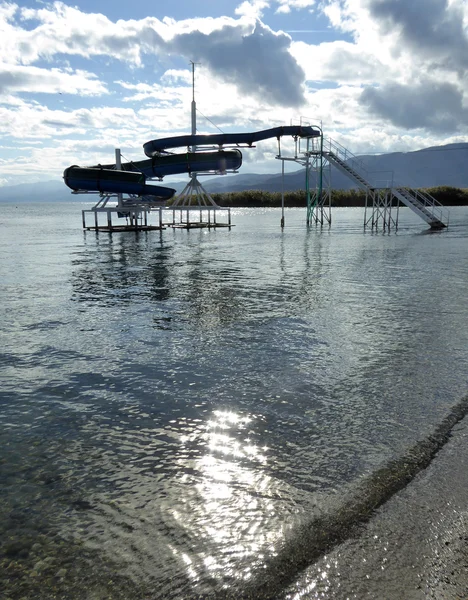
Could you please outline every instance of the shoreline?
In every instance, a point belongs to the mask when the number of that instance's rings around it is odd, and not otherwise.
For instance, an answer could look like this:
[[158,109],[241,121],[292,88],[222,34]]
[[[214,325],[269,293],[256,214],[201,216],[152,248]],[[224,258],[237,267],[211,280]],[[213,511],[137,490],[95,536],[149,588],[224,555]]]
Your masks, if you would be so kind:
[[[282,207],[282,192],[273,192],[257,189],[234,192],[210,193],[211,197],[219,206],[227,208],[249,208]],[[419,188],[424,192],[428,193],[445,207],[452,206],[468,206],[468,189],[464,189],[447,186],[442,186],[434,188]],[[366,207],[366,191],[353,189],[348,190],[332,189],[330,207],[335,208],[341,207],[343,208]],[[307,197],[304,189],[284,191],[284,207],[289,208],[304,208],[307,204]]]
[[468,512],[466,504],[466,495],[468,488],[468,416],[455,426],[449,440],[426,469],[420,472],[408,486],[396,494],[377,510],[371,520],[362,527],[358,535],[345,541],[303,572],[296,582],[278,596],[276,600],[298,600],[315,598],[322,593],[335,600],[351,597],[366,598],[384,598],[388,600],[422,600],[427,597],[454,600],[468,597]]

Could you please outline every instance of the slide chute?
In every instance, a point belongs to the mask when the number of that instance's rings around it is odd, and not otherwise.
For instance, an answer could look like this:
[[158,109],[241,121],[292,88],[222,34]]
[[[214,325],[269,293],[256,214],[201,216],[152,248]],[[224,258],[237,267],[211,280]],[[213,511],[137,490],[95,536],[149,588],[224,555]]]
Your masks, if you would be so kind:
[[[252,146],[255,142],[271,138],[279,138],[286,135],[296,137],[318,137],[321,133],[311,126],[285,126],[255,132],[206,135],[185,135],[159,139],[146,142],[143,147],[148,159],[140,161],[123,163],[118,171],[113,164],[88,167],[81,167],[74,165],[65,170],[63,176],[66,185],[74,191],[88,191],[106,193],[122,193],[140,196],[149,195],[168,200],[175,194],[175,189],[148,184],[146,179],[157,178],[177,174],[197,172],[206,172],[221,173],[238,170],[242,164],[242,153],[237,149],[222,150],[222,146],[243,145]],[[218,150],[192,151],[199,146],[211,146],[218,146]],[[190,150],[183,153],[169,153],[167,149],[186,147]]]

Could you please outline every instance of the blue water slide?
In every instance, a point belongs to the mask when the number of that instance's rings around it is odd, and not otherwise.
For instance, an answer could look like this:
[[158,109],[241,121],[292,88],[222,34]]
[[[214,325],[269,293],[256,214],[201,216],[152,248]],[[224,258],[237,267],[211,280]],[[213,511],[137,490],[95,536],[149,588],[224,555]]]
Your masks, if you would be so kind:
[[146,178],[159,178],[175,174],[210,171],[220,173],[237,170],[242,164],[242,154],[238,149],[226,151],[222,150],[214,152],[188,152],[176,154],[167,154],[140,161],[123,163],[118,171],[113,164],[90,167],[71,166],[66,169],[63,176],[66,185],[75,191],[91,191],[105,193],[122,193],[138,195],[152,195],[160,198],[169,199],[174,195],[175,189],[146,184]]
[[166,187],[150,185],[146,184],[146,177],[140,173],[134,173],[97,167],[87,167],[71,166],[66,169],[63,176],[66,185],[74,191],[87,191],[100,192],[109,194],[116,193],[121,193],[139,195],[149,195],[154,196],[160,199],[169,199],[174,195],[175,189]]
[[321,134],[318,129],[310,126],[283,126],[255,132],[245,133],[236,133],[205,135],[185,135],[159,139],[146,142],[143,146],[144,151],[147,156],[151,157],[170,148],[187,147],[211,145],[225,145],[246,144],[250,146],[259,141],[271,138],[279,138],[283,136],[304,137],[319,137]]
[[[227,151],[223,150],[212,152],[187,152],[175,154],[165,154],[161,156],[156,155],[151,158],[141,161],[123,163],[121,166],[121,171],[137,172],[149,177],[156,177],[161,178],[165,176],[184,173],[213,171],[218,172],[232,171],[239,169],[242,164],[242,154],[239,150],[236,149]],[[113,169],[116,165],[100,165],[101,168],[108,169]]]
[[145,153],[149,158],[141,161],[123,163],[118,171],[115,165],[99,165],[91,167],[81,167],[74,165],[65,169],[63,177],[67,186],[75,191],[91,191],[110,194],[119,193],[138,195],[151,195],[163,199],[170,199],[176,190],[160,186],[148,185],[147,178],[161,178],[168,175],[197,172],[210,172],[217,173],[238,170],[242,164],[242,153],[237,149],[175,153],[166,152],[169,148],[191,147],[211,145],[217,146],[241,144],[251,146],[256,142],[270,138],[279,138],[286,135],[296,137],[320,137],[320,131],[316,128],[308,126],[285,126],[249,133],[240,133],[205,135],[184,135],[150,141],[143,145]]

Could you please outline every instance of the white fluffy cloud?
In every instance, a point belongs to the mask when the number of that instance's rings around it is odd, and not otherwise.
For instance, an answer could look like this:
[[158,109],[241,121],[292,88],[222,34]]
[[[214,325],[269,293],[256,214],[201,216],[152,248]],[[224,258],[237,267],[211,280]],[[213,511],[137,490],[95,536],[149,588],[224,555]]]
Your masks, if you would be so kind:
[[281,13],[290,13],[294,9],[311,9],[316,4],[316,0],[275,0],[279,5],[276,12]]
[[58,54],[87,57],[96,56],[108,56],[140,66],[142,53],[164,43],[159,31],[166,27],[158,19],[148,18],[141,21],[124,21],[120,20],[115,23],[102,14],[93,14],[83,13],[79,9],[68,6],[61,2],[56,2],[50,7],[36,9],[18,8],[17,13],[25,25],[30,22],[39,23],[34,28],[23,28],[7,23],[7,34],[0,43],[0,56],[10,56],[10,60],[23,64],[31,64],[41,58],[51,59]]
[[440,134],[454,134],[467,132],[466,110],[468,105],[468,4],[459,0],[358,0],[324,0],[322,7],[332,25],[353,38],[351,43],[336,42],[307,47],[294,44],[292,52],[306,70],[308,79],[368,85],[359,96],[359,106],[367,111],[369,119],[380,118],[383,123],[410,131],[419,129]]
[[376,23],[380,34],[388,38],[393,38],[395,48],[399,45],[405,49],[409,50],[421,60],[449,70],[459,69],[466,73],[468,66],[468,33],[464,22],[468,14],[467,4],[456,1],[451,3],[447,0],[403,0],[365,0],[363,4]]
[[[162,58],[175,53],[191,60],[201,61],[224,81],[235,84],[247,94],[258,96],[268,94],[269,103],[295,107],[303,102],[303,71],[289,51],[292,38],[281,32],[275,32],[259,21],[253,22],[251,18],[231,19],[227,18],[209,19],[194,19],[178,22],[168,19],[161,20],[151,17],[136,21],[121,21],[113,22],[103,15],[86,13],[56,1],[52,8],[5,10],[2,15],[5,33],[0,44],[0,59],[8,57],[11,64],[29,65],[41,59],[51,60],[57,55],[80,56],[86,58],[97,56],[108,56],[120,61],[138,66],[142,65],[144,55],[152,54]],[[39,23],[36,27],[29,29],[12,26],[11,22],[16,13],[26,22],[34,21]]]
[[289,51],[291,39],[287,34],[275,32],[258,20],[254,28],[239,25],[225,27],[208,35],[196,31],[175,37],[170,47],[184,56],[192,56],[196,61],[208,66],[217,77],[229,83],[233,83],[245,94],[263,99],[270,105],[279,105],[293,107],[297,107],[304,103],[303,88],[304,72]]
[[[324,124],[325,131],[357,151],[407,149],[460,140],[468,131],[468,4],[463,0],[249,0],[234,2],[230,16],[169,19],[157,5],[154,16],[125,20],[101,14],[90,14],[64,2],[37,3],[30,7],[0,0],[0,131],[6,141],[0,151],[2,180],[17,172],[29,155],[39,173],[59,173],[67,163],[93,164],[112,161],[112,147],[126,148],[132,160],[142,158],[142,145],[146,140],[187,132],[190,124],[191,76],[189,61],[200,63],[196,68],[198,131],[216,133],[215,125],[226,131],[255,130],[289,123],[292,117],[305,116]],[[263,170],[264,165],[253,166],[255,161],[271,160],[276,151],[275,142],[266,142],[244,157],[253,170]],[[314,34],[313,18],[327,19],[331,35],[325,39]],[[294,39],[287,33],[293,20],[311,33]]]
[[235,9],[235,14],[244,17],[255,20],[261,18],[263,14],[264,9],[269,8],[270,2],[266,0],[246,0]]
[[71,73],[55,68],[48,69],[31,66],[11,65],[0,62],[0,96],[21,92],[38,93],[62,93],[88,95],[99,95],[107,93],[107,87],[97,79],[96,75],[79,70]]
[[294,42],[291,49],[292,53],[305,72],[307,80],[314,81],[344,83],[354,83],[358,85],[384,80],[396,74],[392,64],[382,62],[375,54],[369,52],[355,44],[343,41],[335,41],[333,42],[326,42],[316,45],[311,45],[304,42]]
[[411,85],[403,85],[395,83],[389,83],[378,89],[371,87],[364,90],[360,100],[362,105],[367,106],[373,114],[386,118],[394,124],[407,130],[424,128],[435,132],[454,133],[468,125],[468,105],[464,104],[462,91],[456,85],[427,78],[422,81],[416,82]]

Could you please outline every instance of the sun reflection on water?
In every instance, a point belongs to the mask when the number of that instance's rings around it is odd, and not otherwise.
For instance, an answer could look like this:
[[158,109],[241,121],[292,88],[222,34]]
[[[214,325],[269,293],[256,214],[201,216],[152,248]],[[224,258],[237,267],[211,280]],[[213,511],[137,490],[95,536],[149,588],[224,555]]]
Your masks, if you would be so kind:
[[265,470],[268,460],[268,447],[255,443],[255,421],[259,418],[254,415],[241,415],[232,411],[217,410],[190,436],[186,436],[181,440],[183,444],[202,440],[204,451],[192,463],[193,473],[190,502],[185,504],[186,511],[173,511],[172,516],[178,521],[179,525],[196,533],[200,542],[188,562],[186,556],[180,554],[180,558],[186,563],[186,573],[195,582],[208,576],[227,588],[233,580],[249,580],[255,568],[261,565],[266,555],[273,555],[278,541],[283,537],[284,509],[285,484],[267,474]]
[[76,531],[90,546],[108,549],[112,560],[118,560],[134,580],[146,580],[157,586],[164,584],[166,597],[181,597],[189,590],[200,594],[229,589],[235,594],[248,581],[263,573],[268,559],[276,556],[285,536],[303,516],[306,503],[301,491],[274,475],[275,459],[265,442],[268,434],[266,415],[220,410],[194,411],[166,421],[165,426],[154,426],[150,415],[143,422],[122,428],[121,421],[141,416],[140,408],[133,406],[122,407],[114,421],[89,420],[84,428],[97,447],[92,457],[88,449],[77,447],[73,453],[77,461],[85,459],[89,468],[87,480],[93,477],[101,482],[102,492],[93,496],[94,511],[88,511],[85,527],[77,520]]

